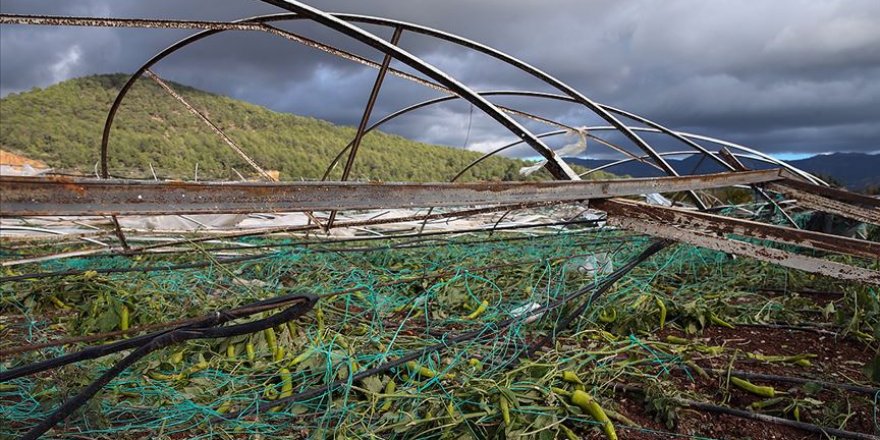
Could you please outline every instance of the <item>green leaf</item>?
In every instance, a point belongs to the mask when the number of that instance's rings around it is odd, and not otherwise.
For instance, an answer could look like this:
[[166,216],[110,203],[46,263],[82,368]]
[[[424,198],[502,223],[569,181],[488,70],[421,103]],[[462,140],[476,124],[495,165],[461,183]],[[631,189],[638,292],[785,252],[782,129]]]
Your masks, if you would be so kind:
[[826,320],[833,314],[835,313],[835,307],[833,302],[829,302],[823,309],[822,311],[823,315]]
[[364,388],[372,393],[377,394],[383,390],[384,386],[383,382],[378,377],[374,376],[368,376],[362,380],[362,384]]
[[107,332],[112,330],[116,328],[119,322],[119,318],[114,308],[109,308],[102,313],[96,318],[96,322],[98,329],[102,332]]
[[823,389],[822,385],[819,384],[814,382],[808,382],[803,385],[802,388],[806,394],[811,395],[817,394],[819,392]]

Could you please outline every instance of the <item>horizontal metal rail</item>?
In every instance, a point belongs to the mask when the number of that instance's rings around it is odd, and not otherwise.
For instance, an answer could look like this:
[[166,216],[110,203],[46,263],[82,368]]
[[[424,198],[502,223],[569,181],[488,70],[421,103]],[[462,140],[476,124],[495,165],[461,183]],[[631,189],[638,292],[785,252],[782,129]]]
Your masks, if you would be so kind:
[[219,30],[256,30],[261,26],[249,23],[235,23],[219,21],[199,20],[138,19],[102,17],[33,15],[21,14],[1,14],[0,19],[0,24],[40,25],[49,26],[73,26],[102,27],[164,29],[196,29]]
[[726,239],[683,229],[673,225],[624,217],[609,217],[608,222],[611,225],[655,236],[736,255],[744,256],[771,263],[812,273],[816,273],[844,280],[859,281],[876,285],[880,285],[880,272],[833,262],[817,258],[795,254],[777,249],[765,247],[741,241]]
[[303,182],[289,183],[206,183],[25,177],[0,176],[0,216],[113,215],[143,215],[312,211],[489,205],[528,202],[562,202],[635,195],[647,193],[696,190],[780,181],[780,170],[712,174],[695,176],[586,181],[444,183]]
[[768,184],[767,188],[772,191],[781,193],[788,197],[796,200],[799,205],[803,207],[837,215],[866,223],[880,225],[880,200],[863,195],[793,180],[785,180],[784,182]]
[[[799,254],[720,236],[717,231],[709,232],[685,224],[671,223],[658,218],[649,218],[642,212],[617,201],[605,201],[600,208],[609,212],[607,221],[609,225],[645,234],[676,241],[731,254],[752,258],[786,267],[824,275],[843,280],[863,282],[880,286],[880,272],[872,270]],[[666,208],[650,206],[652,210],[660,211]],[[803,231],[790,230],[795,233]],[[724,227],[716,225],[716,229]]]
[[683,227],[689,230],[712,235],[721,238],[733,235],[794,245],[812,249],[871,259],[880,259],[880,243],[818,232],[795,229],[748,220],[721,216],[707,213],[651,205],[625,200],[606,200],[592,206],[605,211],[611,216],[619,215]]
[[880,198],[879,198],[835,188],[817,185],[796,179],[787,180],[782,184],[786,187],[818,195],[823,197],[842,202],[880,211]]

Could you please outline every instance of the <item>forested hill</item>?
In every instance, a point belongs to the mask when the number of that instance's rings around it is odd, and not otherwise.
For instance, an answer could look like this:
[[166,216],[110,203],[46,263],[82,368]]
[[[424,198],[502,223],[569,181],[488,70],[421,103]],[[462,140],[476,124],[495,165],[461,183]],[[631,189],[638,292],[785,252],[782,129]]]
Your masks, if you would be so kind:
[[[119,110],[110,141],[110,170],[113,175],[128,177],[149,177],[151,163],[159,177],[192,179],[197,163],[201,179],[238,179],[233,169],[249,177],[256,173],[208,127],[151,80],[143,78],[131,91]],[[92,174],[100,156],[101,131],[108,108],[127,77],[123,75],[97,75],[70,80],[46,88],[10,95],[0,101],[0,148],[44,162],[54,168]],[[263,168],[280,171],[281,180],[318,179],[334,156],[354,137],[355,128],[339,126],[318,119],[271,111],[266,108],[172,83],[172,87],[195,107],[202,111]],[[414,142],[399,136],[373,132],[364,139],[351,178],[390,181],[445,181],[478,157],[478,153]],[[518,179],[518,170],[525,162],[498,157],[487,160],[468,173],[467,180]],[[342,167],[338,166],[333,177],[338,178]]]

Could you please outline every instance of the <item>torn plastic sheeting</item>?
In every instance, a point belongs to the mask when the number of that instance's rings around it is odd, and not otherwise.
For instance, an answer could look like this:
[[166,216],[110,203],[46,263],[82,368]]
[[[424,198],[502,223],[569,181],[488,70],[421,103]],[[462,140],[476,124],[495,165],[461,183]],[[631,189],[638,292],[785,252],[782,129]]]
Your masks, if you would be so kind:
[[185,216],[169,215],[138,217],[122,217],[118,218],[120,224],[123,228],[147,230],[189,230],[220,229],[229,229],[237,227],[247,216],[243,214],[205,214],[201,215],[189,215]]

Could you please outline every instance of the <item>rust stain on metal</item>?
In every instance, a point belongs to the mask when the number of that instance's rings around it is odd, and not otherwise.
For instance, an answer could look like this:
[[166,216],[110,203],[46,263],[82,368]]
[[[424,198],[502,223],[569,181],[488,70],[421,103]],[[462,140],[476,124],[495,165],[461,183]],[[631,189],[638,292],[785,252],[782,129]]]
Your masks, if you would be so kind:
[[833,235],[766,224],[748,220],[726,217],[700,212],[650,205],[624,200],[595,201],[594,206],[612,214],[667,224],[673,224],[687,227],[722,238],[734,235],[773,241],[864,258],[875,259],[880,258],[880,243]]
[[766,186],[770,190],[784,194],[788,197],[796,199],[799,204],[809,208],[876,225],[880,225],[880,200],[869,197],[838,190],[831,189],[787,179],[779,183],[771,183]]
[[821,259],[787,252],[779,249],[769,248],[742,241],[726,239],[697,231],[685,229],[679,226],[650,220],[628,217],[624,215],[613,215],[608,218],[608,224],[636,232],[655,236],[732,254],[753,258],[791,268],[824,275],[844,280],[863,282],[869,284],[880,285],[880,272]]
[[[534,201],[569,202],[614,196],[634,195],[658,191],[680,191],[686,188],[699,189],[752,183],[771,182],[779,179],[775,169],[745,173],[725,173],[719,176],[696,176],[590,181],[445,183],[424,183],[303,182],[291,183],[203,183],[135,181],[90,179],[73,179],[62,185],[51,179],[19,177],[0,177],[0,190],[3,203],[2,216],[71,215],[179,214],[333,210],[409,207],[491,205]],[[75,185],[76,196],[70,195],[74,188],[67,185]]]

